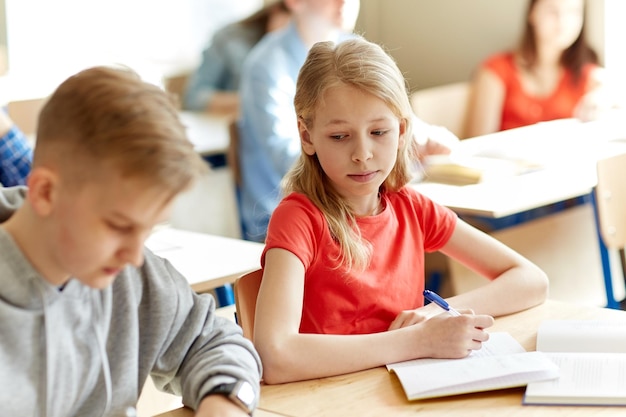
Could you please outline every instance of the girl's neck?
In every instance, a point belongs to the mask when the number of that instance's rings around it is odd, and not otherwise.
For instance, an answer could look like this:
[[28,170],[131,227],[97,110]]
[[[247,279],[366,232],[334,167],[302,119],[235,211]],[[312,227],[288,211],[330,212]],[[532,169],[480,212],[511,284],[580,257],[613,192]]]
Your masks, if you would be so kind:
[[559,48],[555,48],[547,46],[539,46],[537,49],[536,61],[534,67],[540,70],[544,70],[549,69],[555,70],[560,69],[561,65],[560,62],[564,51]]
[[536,60],[532,66],[523,66],[520,70],[522,88],[527,93],[533,96],[540,97],[546,97],[553,93],[557,87],[563,71],[560,62],[562,51],[557,49],[544,47],[538,49]]
[[381,213],[383,209],[383,205],[380,192],[378,193],[374,201],[368,201],[363,203],[361,207],[355,207],[355,213],[357,217],[363,217],[374,216]]

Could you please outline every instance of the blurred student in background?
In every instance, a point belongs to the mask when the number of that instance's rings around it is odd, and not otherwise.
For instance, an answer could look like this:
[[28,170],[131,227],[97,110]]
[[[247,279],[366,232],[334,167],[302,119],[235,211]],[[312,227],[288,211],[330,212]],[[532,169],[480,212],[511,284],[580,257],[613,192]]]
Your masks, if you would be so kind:
[[241,89],[241,116],[238,127],[240,140],[239,159],[242,177],[241,200],[241,211],[244,236],[250,240],[263,241],[270,215],[279,201],[279,182],[300,153],[296,115],[293,104],[297,76],[310,48],[315,42],[328,40],[338,42],[355,37],[353,33],[360,6],[359,0],[284,0],[292,16],[289,26],[267,35],[249,54],[242,70]]
[[203,52],[202,60],[200,65],[190,79],[183,98],[183,107],[188,110],[201,111],[206,111],[229,114],[237,114],[239,106],[239,97],[238,92],[242,64],[248,53],[265,34],[282,27],[289,21],[289,12],[283,1],[265,0],[264,7],[245,19],[226,26],[214,34],[210,44]]
[[612,106],[603,90],[605,71],[599,66],[597,54],[587,42],[585,35],[585,0],[529,0],[524,33],[517,49],[493,55],[482,64],[474,76],[472,89],[466,122],[465,137],[472,137],[555,119],[577,117],[586,120],[594,119],[601,109]]
[[27,176],[30,172],[32,160],[32,149],[25,136],[4,111],[0,108],[0,185],[7,187],[18,185],[25,185]]
[[[310,48],[319,41],[331,41],[337,43],[358,37],[353,33],[360,8],[360,0],[284,0],[292,16],[291,22],[286,28],[267,35],[251,52],[244,63],[241,82],[241,115],[238,124],[240,146],[239,156],[242,178],[240,204],[244,237],[249,240],[264,241],[270,216],[279,201],[280,181],[301,153],[296,116],[293,102],[298,74]],[[414,117],[414,137],[420,154],[447,153],[458,140],[452,133],[441,127],[431,126]]]

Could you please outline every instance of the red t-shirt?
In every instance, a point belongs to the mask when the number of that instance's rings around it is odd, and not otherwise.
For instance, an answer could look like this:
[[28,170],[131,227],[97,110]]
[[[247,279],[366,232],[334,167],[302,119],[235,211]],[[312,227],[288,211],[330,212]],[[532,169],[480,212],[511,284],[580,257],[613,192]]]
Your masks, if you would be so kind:
[[338,246],[332,238],[323,214],[308,198],[301,194],[294,193],[284,198],[274,212],[269,223],[265,249],[260,263],[264,265],[266,251],[273,248],[282,248],[295,254],[302,262],[305,268],[305,282],[302,319],[300,326],[300,333],[351,334],[362,334],[386,331],[393,320],[402,310],[413,309],[423,306],[424,272],[424,251],[436,251],[446,244],[453,232],[456,224],[456,214],[449,209],[439,205],[410,188],[406,187],[399,192],[383,195],[384,210],[379,214],[358,219],[358,225],[364,238],[371,242],[373,249],[370,265],[365,272],[348,272],[342,267],[337,270],[334,261],[338,252]]
[[591,72],[595,68],[595,64],[588,64],[584,66],[580,77],[577,83],[573,83],[573,75],[570,70],[565,70],[555,90],[550,94],[544,97],[536,97],[525,92],[521,83],[518,70],[512,53],[501,53],[488,58],[483,65],[497,75],[505,85],[505,93],[500,130],[515,128],[534,124],[539,122],[573,117],[575,108],[579,101],[589,89]]

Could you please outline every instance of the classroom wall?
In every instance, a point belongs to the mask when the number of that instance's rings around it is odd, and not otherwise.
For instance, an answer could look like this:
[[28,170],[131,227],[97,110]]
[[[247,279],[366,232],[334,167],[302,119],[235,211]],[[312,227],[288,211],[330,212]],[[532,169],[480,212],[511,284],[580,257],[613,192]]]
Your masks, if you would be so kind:
[[[485,57],[494,52],[509,48],[517,43],[523,29],[523,20],[529,0],[361,0],[361,12],[356,30],[370,40],[384,45],[394,57],[407,78],[411,90],[418,89],[470,79],[473,70]],[[604,33],[603,28],[604,0],[588,0],[587,30],[589,39],[603,58]]]
[[7,42],[6,23],[5,0],[0,0],[0,76],[4,74],[7,70],[8,63],[7,60]]

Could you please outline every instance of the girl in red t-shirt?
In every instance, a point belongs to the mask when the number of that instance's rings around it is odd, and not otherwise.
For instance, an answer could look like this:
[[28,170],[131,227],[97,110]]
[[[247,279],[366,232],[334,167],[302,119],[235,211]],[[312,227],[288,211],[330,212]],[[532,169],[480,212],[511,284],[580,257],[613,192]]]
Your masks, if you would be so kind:
[[530,0],[526,18],[525,31],[520,45],[516,50],[492,55],[480,66],[473,79],[465,130],[463,137],[472,137],[555,119],[578,117],[586,121],[597,117],[603,110],[617,104],[617,100],[612,100],[603,87],[604,69],[599,67],[597,54],[586,41],[584,20],[585,0]]
[[[519,311],[543,302],[547,292],[547,277],[538,267],[501,243],[458,219],[452,211],[435,203],[408,187],[413,161],[412,113],[403,76],[393,60],[377,45],[359,38],[335,45],[330,42],[314,44],[298,77],[295,99],[302,153],[283,183],[286,196],[272,215],[262,260],[264,270],[255,317],[254,341],[264,363],[264,379],[269,384],[335,375],[421,357],[460,358],[481,347],[495,316]],[[491,280],[485,287],[448,299],[463,314],[453,317],[434,305],[423,306],[424,252],[439,250]]]

